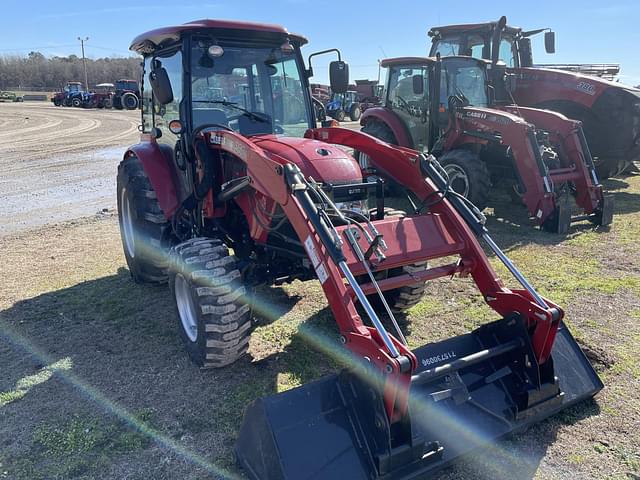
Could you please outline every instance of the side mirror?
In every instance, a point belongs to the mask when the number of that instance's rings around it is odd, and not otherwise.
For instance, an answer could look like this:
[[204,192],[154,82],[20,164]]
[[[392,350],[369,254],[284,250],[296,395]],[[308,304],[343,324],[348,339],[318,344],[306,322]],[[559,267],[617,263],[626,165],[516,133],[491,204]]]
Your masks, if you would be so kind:
[[149,80],[154,96],[161,105],[165,105],[170,103],[174,100],[171,84],[167,73],[165,67],[159,67],[153,69],[149,75]]
[[423,77],[421,74],[417,74],[412,76],[413,89],[413,93],[416,95],[422,95],[424,92],[424,82]]
[[330,85],[333,92],[338,93],[344,93],[348,90],[349,80],[349,68],[347,63],[343,61],[332,61],[329,66]]
[[545,47],[546,53],[550,54],[554,54],[555,52],[555,32],[551,31],[546,31],[544,37]]

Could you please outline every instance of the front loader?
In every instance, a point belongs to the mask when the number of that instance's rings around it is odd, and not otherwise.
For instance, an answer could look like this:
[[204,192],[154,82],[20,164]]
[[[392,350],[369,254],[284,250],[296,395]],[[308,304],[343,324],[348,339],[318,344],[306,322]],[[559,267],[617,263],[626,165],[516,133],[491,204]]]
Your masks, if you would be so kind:
[[[245,354],[251,328],[251,291],[256,285],[315,279],[319,280],[338,327],[346,365],[343,371],[280,394],[258,400],[248,406],[235,448],[238,461],[251,479],[414,478],[446,466],[461,455],[596,394],[603,384],[563,323],[563,309],[538,294],[491,239],[476,208],[451,188],[451,180],[434,157],[385,143],[369,135],[340,128],[316,128],[308,81],[314,70],[305,68],[300,49],[307,40],[278,26],[229,21],[201,20],[156,30],[137,37],[130,48],[144,56],[142,142],[129,148],[118,170],[119,217],[125,257],[134,280],[141,282],[169,282],[181,334],[190,358],[201,367],[225,367]],[[455,275],[472,277],[497,319],[468,334],[411,350],[394,315],[418,302],[426,281]],[[385,209],[383,181],[368,182],[358,163],[341,145],[365,153],[380,176],[407,186],[419,201],[419,208],[406,215]],[[506,288],[489,263],[479,241],[484,241],[522,285],[517,289]],[[345,92],[348,85],[348,64],[339,58],[330,64],[332,91]],[[208,99],[205,94],[210,87],[223,89],[223,98],[239,98],[238,102]],[[447,257],[449,262],[430,267],[428,261]],[[382,314],[393,327],[386,329]],[[368,208],[373,195],[376,208]]]
[[[401,57],[383,60],[380,65],[388,69],[384,106],[367,110],[361,119],[362,131],[394,144],[428,152],[436,156],[451,178],[453,188],[481,209],[486,207],[492,186],[505,188],[516,202],[524,204],[533,223],[549,231],[566,234],[571,222],[588,219],[594,223],[605,226],[611,224],[613,213],[612,198],[604,195],[580,123],[553,112],[514,105],[509,94],[513,78],[507,74],[503,64],[467,57]],[[572,217],[571,197],[575,200],[582,214]],[[366,168],[366,157],[362,163]]]

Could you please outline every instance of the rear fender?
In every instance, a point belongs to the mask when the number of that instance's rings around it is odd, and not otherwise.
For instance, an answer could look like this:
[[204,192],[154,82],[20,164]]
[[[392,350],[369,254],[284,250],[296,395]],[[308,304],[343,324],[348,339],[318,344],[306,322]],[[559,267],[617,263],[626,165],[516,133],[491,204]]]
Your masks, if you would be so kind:
[[173,158],[173,153],[171,147],[167,145],[158,144],[154,138],[149,135],[143,135],[141,142],[129,148],[125,154],[124,158],[134,155],[139,158],[153,188],[156,194],[160,206],[166,218],[169,219],[176,211],[179,205],[176,184],[176,173]]
[[413,146],[413,142],[409,133],[406,127],[400,118],[392,111],[384,107],[373,107],[367,109],[363,114],[360,121],[361,125],[363,126],[370,121],[377,121],[386,124],[393,133],[399,146],[410,148]]

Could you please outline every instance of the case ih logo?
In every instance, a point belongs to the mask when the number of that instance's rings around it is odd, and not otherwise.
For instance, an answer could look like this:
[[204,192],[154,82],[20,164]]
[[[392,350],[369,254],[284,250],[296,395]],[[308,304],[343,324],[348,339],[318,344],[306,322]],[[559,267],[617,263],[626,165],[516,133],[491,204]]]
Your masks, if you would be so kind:
[[421,362],[424,367],[426,367],[456,358],[456,354],[455,351],[450,351],[430,357],[422,359]]
[[580,91],[587,94],[592,96],[596,94],[596,89],[595,85],[584,81],[582,81],[577,84],[576,88]]

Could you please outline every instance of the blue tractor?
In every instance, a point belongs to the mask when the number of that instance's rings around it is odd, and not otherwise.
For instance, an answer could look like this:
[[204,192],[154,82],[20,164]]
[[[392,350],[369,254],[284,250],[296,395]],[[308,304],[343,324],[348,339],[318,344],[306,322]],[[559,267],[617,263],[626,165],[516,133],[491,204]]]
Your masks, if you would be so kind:
[[347,115],[349,116],[352,121],[357,121],[360,119],[362,111],[358,97],[358,93],[355,91],[348,91],[344,93],[333,93],[330,100],[326,105],[326,113],[331,117],[339,121],[344,121]]

